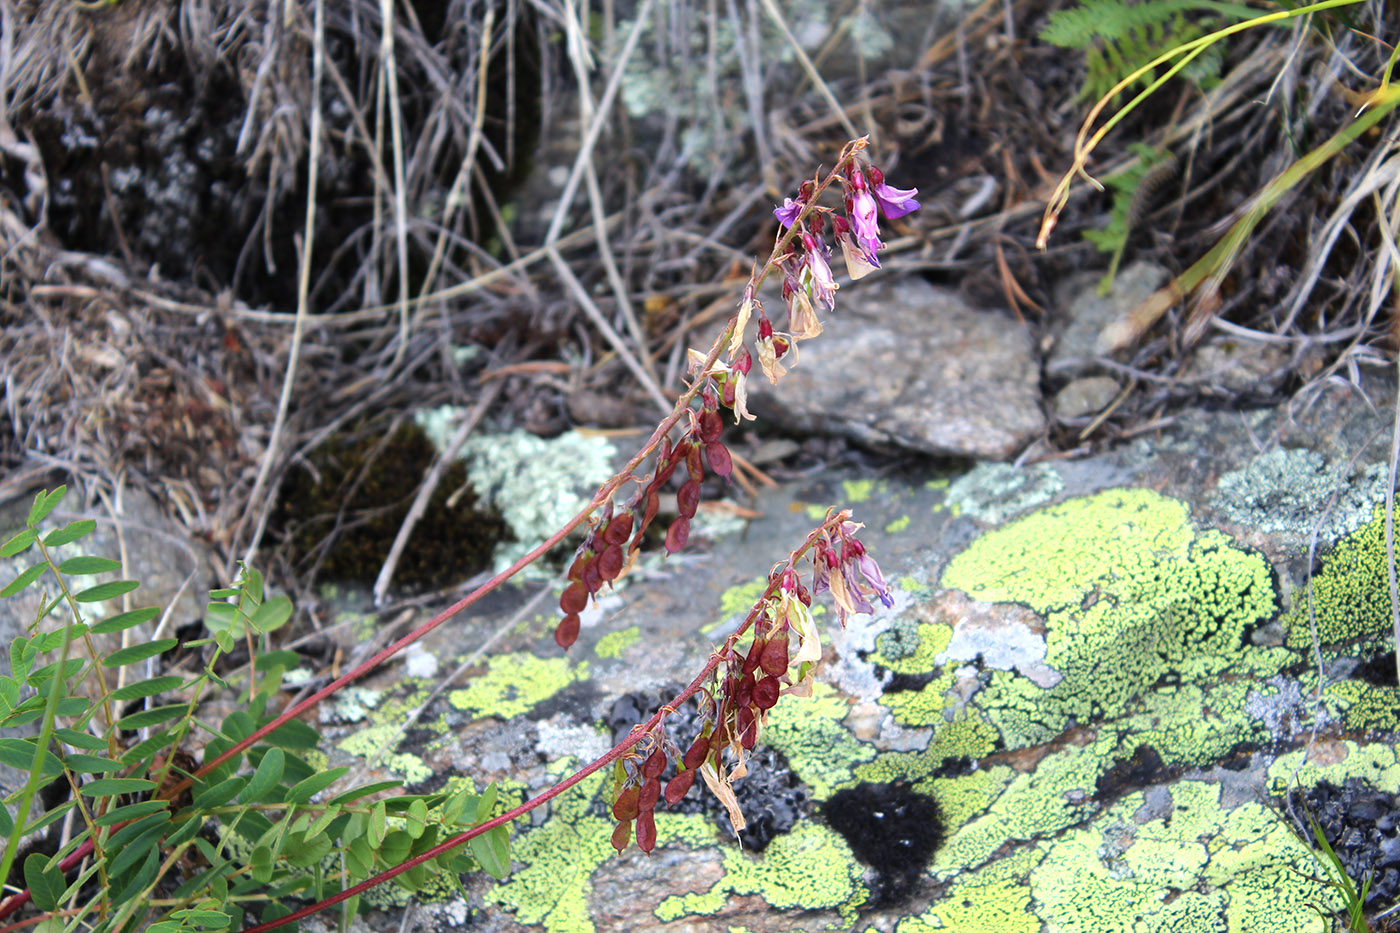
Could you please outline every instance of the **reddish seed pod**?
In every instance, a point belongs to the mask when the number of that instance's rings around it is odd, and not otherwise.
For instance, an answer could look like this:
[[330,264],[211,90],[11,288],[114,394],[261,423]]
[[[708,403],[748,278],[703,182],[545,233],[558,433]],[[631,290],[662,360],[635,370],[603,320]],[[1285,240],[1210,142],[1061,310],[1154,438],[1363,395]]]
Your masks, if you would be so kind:
[[671,454],[670,463],[673,469],[686,461],[694,448],[689,435],[686,435],[675,447]]
[[700,766],[708,756],[710,745],[710,735],[701,735],[696,738],[683,757],[683,762],[686,768],[692,771]]
[[757,742],[758,732],[758,724],[756,718],[749,723],[747,728],[741,731],[739,737],[740,744],[747,750],[752,750],[755,746]]
[[640,814],[636,827],[636,839],[639,847],[648,855],[653,850],[656,842],[656,831],[653,811],[649,810]]
[[642,769],[642,773],[644,777],[650,779],[659,777],[666,767],[667,761],[667,757],[663,749],[657,748],[649,756],[644,763]]
[[567,614],[575,614],[580,613],[586,608],[589,594],[583,582],[575,582],[566,587],[561,595],[559,604],[562,611]]
[[751,646],[745,658],[741,673],[746,676],[750,674],[760,666],[763,653],[766,647],[765,643],[755,638],[754,642]]
[[677,508],[680,515],[688,519],[693,517],[698,507],[701,495],[701,484],[692,478],[680,487],[676,494]]
[[632,833],[632,824],[631,820],[627,820],[616,825],[612,834],[611,844],[619,854],[628,847]]
[[691,446],[687,454],[686,463],[687,469],[692,481],[699,483],[705,478],[704,466],[702,456],[702,448],[698,446]]
[[752,708],[746,705],[739,709],[736,718],[735,727],[735,731],[739,736],[741,740],[745,734],[756,723],[756,718]]
[[754,680],[750,677],[744,677],[739,683],[733,696],[735,706],[740,708],[740,714],[741,718],[752,700],[754,684]]
[[732,409],[736,402],[736,380],[730,379],[725,381],[721,397],[722,403],[727,407]]
[[614,818],[620,821],[635,819],[641,809],[639,804],[641,791],[639,786],[631,786],[624,789],[619,795],[612,808]]
[[726,447],[718,441],[713,441],[705,445],[704,452],[711,472],[727,480],[732,473],[733,468],[731,455]]
[[701,440],[707,443],[718,440],[723,430],[723,419],[717,410],[707,410],[701,412],[699,416],[699,435]]
[[667,783],[664,793],[664,797],[668,806],[674,806],[687,794],[695,779],[696,771],[692,769],[680,772]]
[[786,633],[778,633],[775,637],[771,638],[765,646],[759,663],[765,673],[775,677],[783,676],[787,671],[789,666],[789,640]]
[[664,547],[669,554],[674,554],[683,550],[689,534],[689,519],[682,516],[674,520],[668,528],[665,538]]
[[602,535],[604,542],[609,545],[621,545],[626,542],[631,534],[633,523],[633,517],[631,513],[624,513],[615,517],[607,526]]
[[555,640],[560,647],[566,650],[575,642],[578,636],[580,627],[580,620],[577,614],[572,613],[563,617],[556,627]]
[[590,594],[596,593],[601,587],[603,582],[600,572],[599,563],[596,559],[587,564],[581,574],[581,583]]
[[592,559],[593,555],[587,550],[582,550],[575,558],[571,565],[566,578],[571,581],[576,581],[580,580],[583,567]]
[[779,697],[780,685],[776,677],[771,676],[761,679],[754,687],[752,693],[752,702],[761,710],[771,709],[776,703]]
[[645,813],[653,810],[661,795],[661,786],[658,778],[650,778],[641,785],[638,807],[640,812]]
[[599,576],[606,581],[615,580],[621,572],[625,562],[622,548],[618,545],[614,544],[608,546],[599,556],[597,561]]

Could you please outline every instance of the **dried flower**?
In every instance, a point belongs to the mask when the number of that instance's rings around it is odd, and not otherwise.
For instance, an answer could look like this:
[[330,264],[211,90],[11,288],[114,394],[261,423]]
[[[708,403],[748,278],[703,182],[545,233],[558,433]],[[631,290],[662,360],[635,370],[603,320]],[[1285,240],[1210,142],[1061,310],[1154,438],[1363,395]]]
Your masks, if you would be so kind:
[[825,303],[830,311],[835,308],[834,292],[839,288],[832,275],[827,258],[828,249],[825,244],[809,233],[803,232],[801,239],[804,250],[802,282],[810,286],[813,299]]
[[850,223],[844,218],[837,216],[832,219],[833,230],[843,255],[850,278],[855,281],[880,268],[880,263],[873,252],[867,252],[866,248],[855,241]]

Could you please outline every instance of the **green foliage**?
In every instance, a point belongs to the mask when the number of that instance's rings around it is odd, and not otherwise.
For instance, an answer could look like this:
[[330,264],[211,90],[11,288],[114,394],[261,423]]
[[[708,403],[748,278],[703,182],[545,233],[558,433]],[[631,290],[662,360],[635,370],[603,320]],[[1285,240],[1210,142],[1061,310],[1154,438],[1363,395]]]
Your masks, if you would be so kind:
[[[1109,92],[1121,79],[1169,49],[1199,37],[1220,24],[1250,17],[1255,14],[1245,7],[1213,0],[1149,0],[1133,4],[1120,0],[1083,0],[1080,6],[1054,12],[1040,34],[1041,40],[1063,48],[1085,50],[1087,71],[1080,100],[1097,100]],[[1217,44],[1182,70],[1182,76],[1206,90],[1218,80],[1224,52]],[[1192,20],[1185,15],[1192,10],[1209,14]],[[1150,75],[1140,79],[1136,86],[1145,86],[1152,80]]]
[[[322,899],[418,856],[493,814],[495,786],[478,795],[469,782],[434,794],[374,798],[401,785],[387,781],[330,792],[347,768],[324,769],[309,760],[321,739],[315,730],[294,719],[215,767],[206,766],[274,718],[267,710],[296,654],[270,649],[270,635],[289,621],[294,607],[285,596],[266,594],[261,573],[245,565],[234,585],[214,592],[205,617],[209,636],[180,645],[176,638],[132,637],[131,630],[162,615],[155,606],[92,619],[106,600],[136,590],[137,582],[119,580],[73,589],[76,576],[120,573],[120,562],[92,555],[59,555],[56,550],[77,545],[96,525],[84,520],[45,533],[39,526],[64,497],[64,488],[37,496],[25,528],[0,546],[0,556],[13,558],[34,550],[34,562],[3,590],[6,597],[39,586],[45,595],[28,631],[9,645],[9,675],[0,675],[0,762],[26,774],[25,786],[5,799],[0,819],[5,845],[0,876],[27,888],[38,911],[87,917],[95,933],[120,933],[141,928],[169,933],[224,930],[287,916],[286,898]],[[499,826],[394,878],[409,893],[480,868],[501,879],[511,866],[507,831]],[[146,668],[177,648],[202,652],[203,670],[191,675],[162,674]],[[71,828],[57,852],[25,851],[32,837],[64,819]],[[217,722],[204,717],[201,702],[226,689],[238,689],[237,709]],[[234,685],[215,672],[221,660],[241,644],[252,658]],[[108,646],[124,636],[130,644]]]
[[1085,230],[1083,236],[1100,251],[1111,255],[1110,265],[1099,287],[1100,294],[1106,294],[1111,287],[1129,239],[1140,223],[1153,197],[1163,184],[1176,173],[1177,161],[1170,152],[1134,142],[1128,147],[1138,158],[1137,162],[1123,171],[1103,179],[1105,186],[1114,194],[1108,224],[1102,230]]

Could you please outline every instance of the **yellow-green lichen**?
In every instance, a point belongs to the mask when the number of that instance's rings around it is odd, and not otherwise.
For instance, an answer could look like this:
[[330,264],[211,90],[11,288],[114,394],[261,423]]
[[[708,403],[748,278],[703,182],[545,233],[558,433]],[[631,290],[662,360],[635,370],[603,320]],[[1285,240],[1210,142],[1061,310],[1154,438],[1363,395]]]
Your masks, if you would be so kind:
[[868,479],[861,479],[857,480],[846,480],[842,483],[845,501],[849,505],[865,503],[870,499],[876,488],[875,481]]
[[1325,754],[1305,749],[1280,755],[1268,770],[1272,793],[1282,793],[1293,787],[1311,787],[1324,780],[1340,786],[1349,778],[1361,778],[1372,787],[1392,793],[1400,792],[1400,761],[1395,748],[1384,743],[1359,744],[1351,741],[1334,742]]
[[948,563],[941,582],[985,602],[1021,602],[1046,619],[1046,665],[1063,676],[1059,683],[1045,690],[1005,671],[992,671],[990,685],[976,700],[999,726],[1009,749],[1053,739],[1070,721],[1120,716],[1129,702],[1166,676],[1209,681],[1238,662],[1249,627],[1271,619],[1277,608],[1270,568],[1260,555],[1236,547],[1224,533],[1194,528],[1184,504],[1146,489],[1117,489],[1053,505],[981,536]]
[[[1383,649],[1392,632],[1391,607],[1386,574],[1386,552],[1384,538],[1384,507],[1376,505],[1371,521],[1340,541],[1321,560],[1321,570],[1310,580],[1312,615],[1316,622],[1317,636],[1326,657],[1334,658],[1340,655],[1367,655]],[[1311,652],[1312,638],[1308,593],[1303,590],[1293,595],[1291,611],[1286,618],[1287,645]]]
[[1393,733],[1400,729],[1400,688],[1373,684],[1364,681],[1351,679],[1330,684],[1327,688],[1328,700],[1339,700],[1344,709],[1341,717],[1349,729],[1366,732],[1380,732]]
[[575,663],[564,657],[540,658],[528,653],[515,653],[492,658],[486,672],[474,678],[466,688],[450,691],[448,699],[451,706],[478,716],[493,716],[508,720],[519,716],[587,674],[588,662]]
[[730,587],[721,594],[719,616],[715,621],[703,626],[701,630],[704,635],[711,635],[723,628],[737,625],[749,612],[768,586],[766,577],[758,577],[749,581]]
[[850,703],[827,684],[819,682],[814,685],[814,696],[806,698],[784,697],[771,711],[762,738],[764,743],[783,753],[793,771],[807,784],[816,800],[826,800],[836,787],[849,779],[854,765],[874,758],[876,753],[872,747],[858,741],[841,722],[850,712]]
[[1044,857],[1044,853],[1034,849],[1024,849],[999,860],[995,863],[954,883],[945,895],[920,915],[904,919],[896,928],[896,933],[932,933],[936,930],[950,930],[959,933],[1041,933],[1042,921],[1030,912],[1031,896],[1028,876]]
[[908,528],[912,520],[909,515],[904,515],[889,522],[885,525],[883,530],[886,535],[894,535],[904,531]]
[[771,908],[809,910],[832,909],[840,911],[848,926],[855,918],[854,909],[869,896],[861,877],[862,871],[840,836],[823,826],[806,821],[799,823],[789,832],[775,838],[760,856],[733,846],[723,850],[724,877],[707,892],[670,897],[662,901],[655,912],[659,919],[670,921],[688,915],[714,913],[720,909],[731,895],[759,895]]
[[640,639],[640,627],[635,625],[624,629],[610,633],[600,638],[595,646],[595,653],[601,658],[617,658],[628,648]]

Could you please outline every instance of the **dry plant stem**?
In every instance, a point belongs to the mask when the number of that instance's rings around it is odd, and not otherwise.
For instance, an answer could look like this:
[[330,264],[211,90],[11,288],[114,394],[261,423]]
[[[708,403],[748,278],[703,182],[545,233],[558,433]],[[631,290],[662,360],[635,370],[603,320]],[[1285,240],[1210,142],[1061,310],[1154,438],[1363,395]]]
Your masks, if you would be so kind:
[[486,387],[471,410],[462,421],[444,449],[433,464],[418,490],[408,512],[404,518],[374,584],[373,593],[375,605],[380,608],[384,606],[391,579],[414,528],[425,512],[429,501],[441,481],[442,475],[472,431],[485,415],[502,390],[505,381],[497,380]]
[[387,89],[391,132],[392,165],[394,174],[393,197],[398,284],[399,335],[390,369],[398,367],[407,348],[409,333],[409,293],[406,206],[406,188],[402,121],[394,38],[394,0],[380,0],[382,27],[380,62],[382,87]]
[[845,111],[820,75],[803,48],[789,28],[774,0],[762,0],[764,8],[784,36],[811,83],[827,103],[849,137],[855,138],[861,135],[851,122]]
[[[308,181],[306,219],[298,270],[296,315],[284,378],[275,419],[265,452],[248,501],[252,503],[259,501],[278,453],[289,407],[307,315],[314,231],[321,131],[321,87],[324,68],[324,0],[317,0],[314,9],[312,99],[308,161]],[[268,510],[264,509],[244,554],[244,562],[251,562],[261,539]],[[235,546],[249,512],[245,511],[232,536]],[[229,567],[225,572],[231,576],[233,568]]]
[[[301,909],[285,917],[248,928],[244,933],[262,933],[299,920],[364,892],[448,851],[490,830],[509,822],[547,802],[623,756],[660,723],[668,711],[678,708],[696,694],[758,618],[764,603],[777,591],[783,573],[770,573],[768,585],[737,630],[726,639],[723,648],[712,653],[706,665],[685,689],[644,723],[633,728],[629,736],[595,761],[512,810],[454,836],[416,857],[320,902]],[[823,534],[840,528],[842,523],[851,517],[848,509],[829,516],[818,528],[812,530],[801,547],[789,555],[785,567],[792,568]]]
[[[1397,583],[1394,542],[1394,493],[1400,461],[1400,385],[1397,385],[1394,426],[1389,464],[1388,482],[1386,488],[1385,542],[1386,546],[1386,570],[1392,609],[1392,618],[1396,655],[1397,678],[1400,679],[1400,587]],[[1397,374],[1400,375],[1400,358],[1397,362]]]

